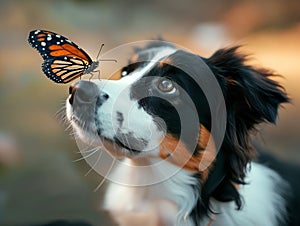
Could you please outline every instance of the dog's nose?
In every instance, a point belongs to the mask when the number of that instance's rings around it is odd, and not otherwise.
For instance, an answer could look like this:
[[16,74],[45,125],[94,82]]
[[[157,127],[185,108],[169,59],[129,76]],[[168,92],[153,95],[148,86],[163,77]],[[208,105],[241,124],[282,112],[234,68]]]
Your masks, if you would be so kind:
[[71,95],[69,99],[69,103],[72,105],[75,101],[78,104],[83,104],[95,102],[99,93],[99,90],[96,84],[93,83],[88,81],[81,80],[81,81],[76,82],[69,87],[69,94]]

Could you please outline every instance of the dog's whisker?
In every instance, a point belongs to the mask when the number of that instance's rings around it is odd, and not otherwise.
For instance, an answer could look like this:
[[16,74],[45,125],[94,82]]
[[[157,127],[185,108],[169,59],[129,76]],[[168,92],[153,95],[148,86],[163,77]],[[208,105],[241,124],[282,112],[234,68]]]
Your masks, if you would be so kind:
[[69,135],[72,136],[76,133],[76,132],[72,130],[72,126],[70,123],[65,129],[64,131],[67,132],[69,131]]
[[[102,176],[94,187],[94,193],[100,189],[107,179],[111,180],[110,190],[105,197],[105,208],[121,222],[125,217],[129,226],[141,220],[139,213],[135,217],[136,209],[156,219],[163,225],[172,224],[188,226],[201,224],[207,226],[215,224],[229,225],[234,222],[238,225],[250,224],[261,225],[268,223],[272,225],[279,225],[289,213],[284,210],[286,206],[293,208],[283,194],[292,192],[285,187],[285,181],[270,168],[260,165],[259,161],[252,162],[256,154],[249,141],[249,134],[261,121],[275,123],[279,105],[289,101],[282,86],[270,79],[274,72],[267,70],[253,67],[246,62],[246,56],[238,52],[238,47],[219,50],[210,57],[206,58],[178,49],[174,46],[155,46],[139,50],[121,72],[122,78],[118,81],[103,80],[99,81],[91,80],[77,82],[66,103],[67,109],[63,107],[56,113],[61,121],[68,122],[66,130],[73,128],[70,134],[76,140],[80,151],[76,150],[75,162],[83,160],[93,160],[84,176],[98,172]],[[222,217],[212,212],[222,209]],[[152,208],[161,210],[153,215]],[[113,158],[107,162],[106,154]],[[243,205],[248,206],[243,210],[239,213]],[[265,204],[256,208],[261,201]],[[169,104],[175,109],[170,110]],[[230,205],[223,203],[231,201]],[[125,78],[129,74],[134,75]]]
[[97,148],[95,149],[97,150],[95,150],[89,154],[78,159],[73,161],[73,162],[77,162],[88,158],[94,154],[98,151],[100,150]]
[[79,137],[76,131],[71,128],[73,127],[70,127],[70,129],[69,136],[76,139],[76,138],[80,138]]
[[98,147],[96,147],[91,149],[87,148],[85,150],[77,152],[78,153],[90,153],[96,150],[96,149],[100,150],[100,148]]
[[106,180],[107,175],[110,173],[116,160],[116,158],[113,158],[113,160],[111,164],[111,165],[106,173],[107,174],[103,176],[103,178],[99,184],[94,190],[95,193],[98,189],[99,190]]
[[74,131],[70,129],[72,129],[72,124],[70,123],[69,122],[64,131],[66,132],[70,130],[72,131]]
[[95,163],[87,172],[84,176],[87,176],[93,169],[94,171],[94,167],[97,165],[101,158],[103,152],[101,151],[99,154],[99,155]]
[[67,135],[69,135],[71,140],[75,140],[79,138],[76,133],[75,131],[74,133],[70,133]]
[[57,119],[61,122],[65,123],[67,121],[66,116],[66,107],[64,106],[62,107],[54,114]]
[[106,179],[106,177],[103,177],[103,178],[99,184],[93,191],[95,192],[100,189],[102,185],[103,185]]

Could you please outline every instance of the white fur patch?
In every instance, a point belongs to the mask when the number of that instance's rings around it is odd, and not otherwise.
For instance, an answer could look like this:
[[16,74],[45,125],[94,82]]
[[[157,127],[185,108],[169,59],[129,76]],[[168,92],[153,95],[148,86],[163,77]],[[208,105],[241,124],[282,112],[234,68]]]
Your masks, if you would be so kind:
[[[147,214],[149,219],[154,210],[158,210],[155,214],[156,218],[165,223],[162,225],[193,225],[191,221],[186,217],[191,212],[199,197],[199,194],[195,193],[193,187],[198,183],[197,179],[187,172],[183,170],[179,170],[176,174],[164,181],[156,184],[145,186],[130,186],[130,184],[135,185],[135,184],[144,183],[145,180],[155,180],[154,177],[159,177],[173,168],[177,170],[175,166],[165,161],[164,163],[159,165],[159,167],[152,162],[152,167],[148,167],[146,172],[145,170],[141,171],[137,168],[133,167],[125,167],[129,165],[135,166],[137,162],[142,160],[134,159],[136,160],[125,159],[123,164],[113,172],[115,178],[121,177],[126,179],[126,185],[119,184],[112,182],[109,185],[105,198],[103,208],[112,212],[113,213],[122,213],[122,216],[133,214],[139,215],[141,213]],[[135,225],[134,223],[136,219],[134,216],[130,225]],[[167,205],[169,209],[164,209],[162,208]],[[149,159],[146,161],[156,161],[153,159]],[[118,218],[115,214],[114,216]]]
[[[129,75],[117,81],[109,80],[90,80],[98,86],[100,91],[109,95],[109,97],[97,110],[97,114],[102,131],[102,136],[109,139],[113,140],[113,139],[117,132],[121,134],[130,134],[135,138],[139,140],[144,140],[148,141],[148,144],[144,151],[155,149],[162,135],[162,132],[158,130],[157,126],[153,121],[153,117],[151,116],[143,109],[138,106],[137,100],[131,100],[130,95],[130,89],[132,84],[147,73],[150,70],[162,59],[177,51],[176,49],[169,47],[163,47],[161,48],[157,48],[157,52],[152,57],[147,65],[134,71]],[[81,139],[88,143],[92,143],[96,145],[101,142],[98,138],[97,129],[94,121],[89,122],[84,122],[86,127],[91,129],[90,131],[84,130],[74,123],[72,123],[75,130]],[[69,120],[75,116],[71,105],[66,100],[67,112],[67,116]],[[118,121],[118,115],[122,112],[124,120],[121,127]]]
[[[147,65],[134,71],[129,75],[119,80],[114,81],[112,80],[92,80],[99,88],[102,92],[108,94],[109,98],[97,109],[97,114],[102,131],[101,135],[109,139],[113,139],[116,133],[125,134],[130,134],[138,140],[144,140],[148,142],[147,147],[143,150],[144,152],[156,149],[159,141],[163,134],[157,127],[153,120],[153,116],[149,115],[144,109],[139,107],[137,100],[131,100],[131,85],[143,76],[156,65],[159,60],[175,52],[177,50],[167,47],[169,48],[162,48],[151,60]],[[122,126],[119,125],[118,120],[118,115],[123,114],[123,119]]]
[[[154,219],[162,225],[195,226],[188,216],[196,204],[201,195],[193,187],[198,184],[199,180],[183,169],[179,169],[174,165],[165,161],[161,165],[153,164],[161,160],[157,155],[158,149],[154,147],[158,142],[162,135],[151,117],[143,108],[139,108],[137,101],[130,98],[130,89],[132,84],[143,76],[155,66],[156,62],[177,51],[169,47],[160,49],[147,65],[134,71],[129,75],[117,81],[100,80],[92,80],[99,88],[101,92],[108,94],[109,98],[96,110],[102,135],[113,140],[117,132],[124,134],[130,134],[139,140],[144,139],[149,142],[146,148],[156,150],[156,155],[131,159],[126,158],[113,170],[111,178],[122,178],[122,183],[110,182],[104,201],[104,209],[109,210],[119,222],[127,222],[127,225],[136,225],[137,216],[149,216],[149,222]],[[217,226],[279,226],[278,219],[283,219],[285,215],[285,202],[281,194],[287,185],[277,173],[268,168],[253,162],[245,180],[247,184],[239,187],[243,205],[241,210],[236,210],[235,202],[220,202],[211,198],[212,210],[216,212],[215,218],[210,225]],[[90,143],[98,138],[95,122],[85,122],[86,126],[91,129],[87,132],[74,123],[72,124],[80,138]],[[164,174],[168,174],[172,169],[179,171],[161,182],[143,186],[135,186],[139,184],[144,184],[148,181],[153,181],[157,178],[164,178]],[[67,100],[67,115],[70,120],[73,115],[72,107]],[[123,116],[122,127],[118,123],[118,116],[121,112]],[[205,226],[209,224],[209,219],[204,218],[200,225]],[[149,166],[142,170],[136,165],[145,165]]]
[[[197,183],[195,178],[183,170],[181,170],[168,180],[158,184],[141,187],[134,187],[112,183],[109,186],[105,198],[104,209],[114,212],[125,214],[142,213],[140,212],[149,213],[148,217],[154,217],[150,213],[149,208],[159,209],[163,203],[157,200],[172,200],[176,205],[171,209],[156,213],[156,218],[164,218],[172,215],[165,221],[172,224],[163,224],[166,225],[185,225],[194,226],[193,222],[189,218],[185,218],[192,210],[200,197],[191,186]],[[240,187],[240,192],[243,202],[243,206],[241,210],[236,210],[236,206],[234,202],[220,202],[214,199],[211,199],[212,210],[216,212],[214,219],[211,223],[211,226],[222,226],[226,225],[235,226],[279,226],[278,219],[283,220],[286,214],[285,207],[285,201],[281,195],[282,191],[286,189],[286,185],[282,178],[275,172],[268,168],[256,163],[252,163],[251,170],[246,179],[248,184]],[[139,171],[126,171],[122,168],[118,168],[114,173],[119,175],[128,179],[128,183],[136,183],[136,180],[143,180],[152,176],[163,173],[163,169],[152,168],[148,173],[139,174]],[[209,219],[205,218],[200,224],[205,226],[209,224]],[[166,162],[164,167],[169,168],[174,166]],[[126,160],[129,165],[132,160]],[[133,216],[132,225],[135,219]]]
[[[242,210],[236,210],[236,206],[234,202],[220,202],[214,199],[211,200],[212,210],[220,214],[216,214],[211,226],[222,226],[226,225],[235,226],[239,226],[243,225],[248,226],[280,226],[278,220],[284,219],[286,214],[284,198],[281,196],[283,191],[286,191],[287,185],[285,181],[274,171],[260,164],[252,163],[250,171],[245,179],[246,185],[241,185],[239,191],[242,198]],[[207,226],[208,222],[207,219],[202,224]]]

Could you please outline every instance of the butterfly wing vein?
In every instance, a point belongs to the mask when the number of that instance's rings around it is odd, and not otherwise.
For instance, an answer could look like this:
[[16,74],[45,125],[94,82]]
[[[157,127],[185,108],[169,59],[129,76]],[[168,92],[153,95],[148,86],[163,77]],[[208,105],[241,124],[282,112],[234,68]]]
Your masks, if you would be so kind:
[[65,37],[64,37],[53,32],[42,30],[35,30],[30,32],[28,40],[31,45],[40,53],[44,60],[42,65],[42,69],[46,76],[55,82],[60,83],[67,83],[87,73],[91,73],[89,69],[93,62],[87,53],[75,44]]

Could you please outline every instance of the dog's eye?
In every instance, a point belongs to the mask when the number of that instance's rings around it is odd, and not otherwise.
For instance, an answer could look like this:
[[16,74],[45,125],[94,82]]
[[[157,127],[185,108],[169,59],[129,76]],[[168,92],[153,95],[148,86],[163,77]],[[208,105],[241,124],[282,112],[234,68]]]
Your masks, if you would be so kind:
[[123,77],[127,75],[129,73],[125,70],[122,70],[121,75]]
[[121,73],[121,77],[124,77],[128,75],[138,68],[142,63],[143,62],[135,62],[137,63],[133,63],[126,66],[122,68]]
[[121,77],[126,77],[124,76],[128,75],[128,67],[124,67],[121,72]]
[[160,80],[158,84],[158,89],[163,92],[169,94],[175,93],[176,89],[176,88],[172,80],[165,78],[164,78]]

